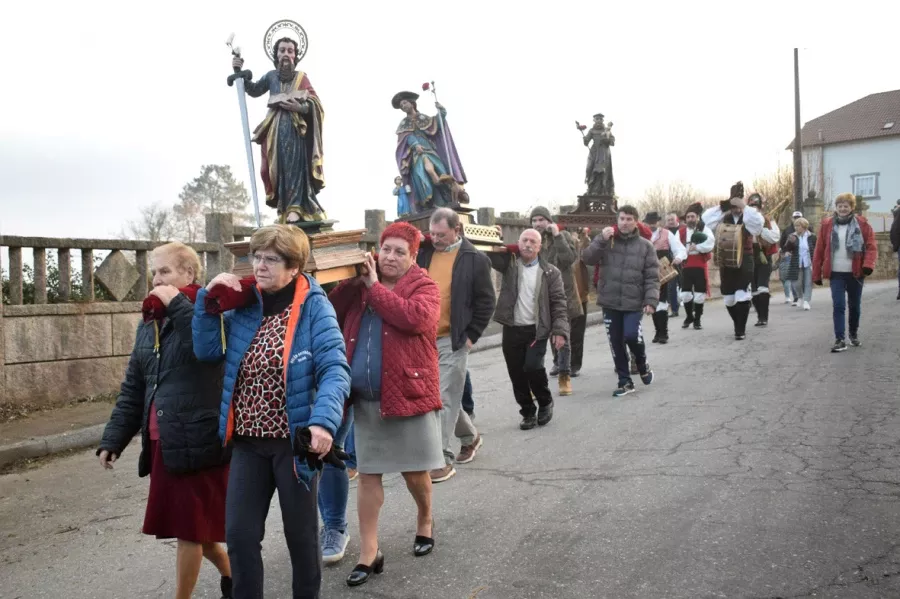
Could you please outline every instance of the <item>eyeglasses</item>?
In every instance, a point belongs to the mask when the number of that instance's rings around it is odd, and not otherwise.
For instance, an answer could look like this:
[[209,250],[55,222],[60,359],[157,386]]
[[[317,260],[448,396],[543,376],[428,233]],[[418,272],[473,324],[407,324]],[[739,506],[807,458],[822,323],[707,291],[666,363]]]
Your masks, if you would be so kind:
[[275,255],[254,254],[252,257],[253,264],[258,264],[263,261],[267,266],[274,266],[283,263],[284,261],[282,257]]

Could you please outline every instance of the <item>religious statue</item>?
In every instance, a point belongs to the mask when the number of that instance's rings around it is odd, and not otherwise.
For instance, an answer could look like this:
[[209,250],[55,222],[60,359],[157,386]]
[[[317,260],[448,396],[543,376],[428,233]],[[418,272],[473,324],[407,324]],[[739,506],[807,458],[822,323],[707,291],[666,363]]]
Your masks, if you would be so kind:
[[[397,139],[396,158],[403,184],[410,187],[410,213],[415,214],[437,207],[454,207],[468,202],[468,196],[463,187],[467,180],[459,159],[453,139],[446,121],[447,110],[439,103],[434,102],[439,114],[433,117],[418,112],[417,103],[419,95],[413,92],[404,91],[396,94],[392,100],[392,106],[406,114],[397,129]],[[422,89],[434,91],[433,84],[425,83]]]
[[401,217],[411,213],[409,194],[411,191],[411,187],[403,182],[402,176],[396,176],[394,182],[395,186],[393,191],[393,195],[397,196],[397,213],[398,217]]
[[[252,140],[261,146],[261,174],[266,194],[266,204],[277,210],[280,222],[309,222],[324,221],[327,217],[317,198],[324,185],[322,127],[324,115],[322,104],[305,73],[296,68],[306,49],[305,33],[298,26],[292,30],[301,35],[300,41],[290,37],[282,37],[273,43],[269,42],[273,29],[266,35],[266,48],[276,67],[255,82],[247,81],[245,89],[248,96],[256,98],[269,93],[267,115],[253,133]],[[235,52],[232,65],[236,72],[243,67],[243,59]]]
[[584,134],[586,127],[576,123],[583,136],[584,145],[590,147],[586,170],[586,177],[585,182],[588,187],[587,195],[596,196],[615,196],[610,147],[615,145],[615,138],[611,133],[612,123],[604,126],[604,115],[599,113],[594,116],[593,127]]

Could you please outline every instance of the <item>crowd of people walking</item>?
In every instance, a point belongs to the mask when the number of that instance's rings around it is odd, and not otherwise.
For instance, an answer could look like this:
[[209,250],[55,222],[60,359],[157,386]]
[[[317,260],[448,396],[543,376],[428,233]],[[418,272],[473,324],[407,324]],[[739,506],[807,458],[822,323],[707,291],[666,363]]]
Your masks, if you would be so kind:
[[[281,224],[257,228],[250,240],[253,277],[218,274],[204,288],[200,259],[190,247],[176,242],[160,246],[151,255],[152,283],[120,393],[97,453],[102,466],[111,469],[134,437],[141,433],[140,476],[151,476],[143,533],[177,541],[176,599],[191,598],[204,557],[219,570],[222,597],[263,598],[264,572],[261,544],[272,496],[277,492],[292,571],[293,598],[319,598],[324,564],[343,560],[350,540],[347,513],[351,477],[358,476],[359,557],[345,581],[355,587],[382,573],[391,548],[379,544],[379,516],[385,500],[383,475],[400,473],[416,506],[415,534],[410,549],[417,558],[430,555],[438,545],[439,526],[431,488],[457,475],[456,466],[474,461],[485,442],[474,422],[475,408],[467,358],[492,319],[502,326],[502,352],[523,431],[550,424],[555,404],[550,379],[557,376],[556,396],[569,396],[584,366],[584,340],[589,290],[595,286],[617,379],[613,397],[635,393],[635,374],[645,386],[655,382],[644,337],[643,316],[651,316],[657,345],[670,342],[669,320],[684,309],[683,330],[701,331],[706,300],[710,297],[709,262],[715,256],[720,268],[721,290],[737,341],[745,340],[751,308],[760,328],[769,325],[769,280],[777,259],[786,302],[810,311],[813,286],[830,280],[836,353],[853,346],[860,346],[861,292],[878,256],[872,227],[857,213],[853,194],[840,194],[816,236],[798,211],[783,232],[764,212],[766,199],[737,183],[726,200],[708,209],[693,203],[683,215],[648,213],[642,218],[633,206],[618,207],[616,223],[597,232],[563,230],[544,206],[532,210],[529,227],[504,251],[480,252],[463,236],[458,214],[445,207],[432,212],[427,236],[405,221],[389,225],[380,236],[377,255],[368,255],[359,275],[326,292],[303,268],[311,249],[301,229]],[[900,231],[891,230],[895,249],[900,251]]]

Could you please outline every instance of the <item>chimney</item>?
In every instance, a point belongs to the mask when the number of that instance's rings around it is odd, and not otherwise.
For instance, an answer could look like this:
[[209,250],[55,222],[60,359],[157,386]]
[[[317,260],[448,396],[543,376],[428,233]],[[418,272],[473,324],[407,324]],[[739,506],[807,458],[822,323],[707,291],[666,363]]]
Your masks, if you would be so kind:
[[822,129],[818,129],[817,133],[818,137],[818,141],[821,142],[823,141],[823,131]]

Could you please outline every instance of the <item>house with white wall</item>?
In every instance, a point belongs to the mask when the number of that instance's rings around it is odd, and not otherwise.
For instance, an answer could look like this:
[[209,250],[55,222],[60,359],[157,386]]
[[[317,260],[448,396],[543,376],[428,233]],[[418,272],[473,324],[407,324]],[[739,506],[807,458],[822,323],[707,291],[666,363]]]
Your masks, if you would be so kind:
[[[807,122],[801,130],[801,145],[803,156],[804,196],[812,189],[828,204],[837,194],[849,191],[864,198],[872,213],[889,213],[900,198],[900,90],[872,94]],[[793,143],[788,149],[793,150]]]

